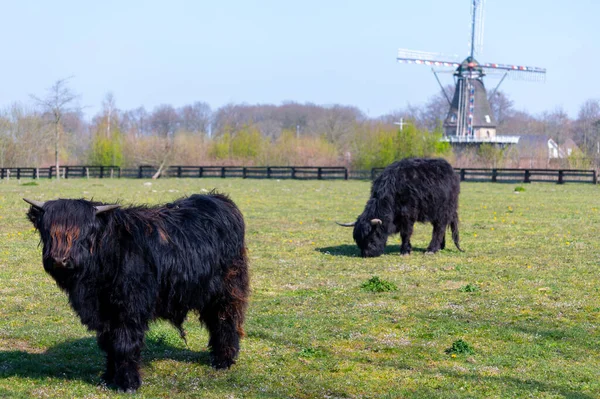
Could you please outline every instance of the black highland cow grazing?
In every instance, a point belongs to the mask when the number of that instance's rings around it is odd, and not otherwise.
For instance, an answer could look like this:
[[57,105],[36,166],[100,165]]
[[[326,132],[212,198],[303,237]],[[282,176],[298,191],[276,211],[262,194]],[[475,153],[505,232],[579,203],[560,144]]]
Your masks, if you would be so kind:
[[445,248],[445,232],[448,225],[451,229],[453,241],[458,249],[462,251],[459,245],[458,216],[458,199],[460,188],[459,178],[449,163],[442,159],[427,159],[409,158],[394,163],[388,166],[372,184],[371,197],[368,201],[363,212],[358,218],[356,222],[339,224],[347,227],[354,226],[354,237],[363,257],[375,257],[383,254],[388,236],[399,232],[402,240],[401,254],[405,255],[410,253],[412,248],[410,240],[415,222],[430,222],[434,225],[432,239],[427,249],[428,254]]
[[209,332],[212,363],[216,369],[230,368],[238,353],[249,289],[248,267],[244,240],[245,228],[242,214],[228,196],[212,193],[208,195],[194,195],[163,206],[149,207],[143,206],[123,207],[82,200],[60,199],[43,203],[24,199],[32,205],[27,215],[39,232],[43,246],[43,267],[68,295],[70,303],[85,326],[96,332],[98,345],[106,354],[106,370],[103,379],[125,391],[135,391],[141,384],[139,369],[144,338],[149,322],[156,318],[168,319],[184,335],[182,324],[190,310],[196,310]]

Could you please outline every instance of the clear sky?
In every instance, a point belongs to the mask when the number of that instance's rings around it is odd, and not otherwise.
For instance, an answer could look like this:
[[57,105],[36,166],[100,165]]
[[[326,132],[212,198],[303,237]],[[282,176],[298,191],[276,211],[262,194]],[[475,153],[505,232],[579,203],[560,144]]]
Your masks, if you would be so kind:
[[[373,118],[409,104],[420,105],[437,92],[438,86],[429,68],[418,65],[398,64],[395,60],[398,47],[466,56],[468,51],[470,15],[470,0],[357,1],[325,0],[281,1],[259,0],[181,1],[146,1],[2,0],[2,22],[0,26],[0,106],[5,107],[15,101],[30,102],[30,93],[40,96],[58,79],[72,76],[70,88],[81,95],[80,101],[89,116],[97,112],[107,92],[113,92],[118,108],[129,109],[144,105],[148,111],[161,104],[179,106],[197,101],[207,102],[214,109],[228,103],[279,103],[289,101],[354,105]],[[585,99],[600,98],[600,77],[595,73],[600,61],[600,0],[551,1],[545,0],[486,0],[483,50],[478,61],[544,67],[548,70],[546,82],[506,81],[500,87],[515,101],[515,107],[535,114],[562,107],[574,118]],[[499,80],[486,79],[488,89],[493,88]],[[446,73],[444,83],[452,83],[451,75]]]

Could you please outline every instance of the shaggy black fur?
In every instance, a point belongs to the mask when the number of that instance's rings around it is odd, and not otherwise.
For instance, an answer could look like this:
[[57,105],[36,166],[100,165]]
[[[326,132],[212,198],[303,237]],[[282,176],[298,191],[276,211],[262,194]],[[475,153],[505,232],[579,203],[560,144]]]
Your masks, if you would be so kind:
[[152,207],[138,206],[119,208],[97,213],[100,203],[83,200],[62,199],[46,202],[40,207],[32,205],[27,215],[39,232],[43,246],[43,266],[68,295],[70,303],[85,326],[96,332],[98,345],[106,354],[106,371],[103,377],[107,383],[113,383],[124,391],[136,391],[141,385],[139,369],[144,338],[149,322],[156,318],[168,319],[184,335],[182,324],[190,310],[196,310],[209,332],[212,363],[216,369],[229,368],[237,357],[249,290],[249,281],[245,242],[245,228],[242,213],[226,195],[212,193],[208,195],[193,195],[163,206]]
[[409,158],[394,163],[388,166],[372,184],[371,197],[368,201],[363,212],[356,221],[353,235],[363,257],[376,257],[383,253],[389,235],[400,233],[402,241],[400,252],[404,255],[410,253],[412,248],[410,240],[415,222],[431,222],[433,226],[433,235],[426,252],[433,253],[445,248],[445,232],[448,225],[451,229],[453,241],[458,249],[462,251],[459,245],[458,216],[457,210],[460,187],[459,177],[448,162],[442,159],[425,159]]

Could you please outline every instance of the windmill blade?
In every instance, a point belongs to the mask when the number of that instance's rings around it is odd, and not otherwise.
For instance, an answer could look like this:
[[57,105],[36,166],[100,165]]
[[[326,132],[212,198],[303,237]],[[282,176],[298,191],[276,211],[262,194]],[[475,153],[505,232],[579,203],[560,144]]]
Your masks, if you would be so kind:
[[434,53],[404,49],[398,49],[397,61],[403,63],[410,63],[441,67],[458,67],[460,64],[458,56],[454,55],[446,55],[438,53]]
[[494,72],[487,72],[493,70],[499,70],[508,72],[508,77],[512,79],[520,80],[537,81],[545,81],[546,72],[545,68],[526,66],[504,64],[486,63],[481,65],[487,74],[494,75]]
[[472,0],[471,7],[471,40],[469,44],[470,51],[472,57],[481,54],[483,46],[484,19],[483,17],[485,0]]

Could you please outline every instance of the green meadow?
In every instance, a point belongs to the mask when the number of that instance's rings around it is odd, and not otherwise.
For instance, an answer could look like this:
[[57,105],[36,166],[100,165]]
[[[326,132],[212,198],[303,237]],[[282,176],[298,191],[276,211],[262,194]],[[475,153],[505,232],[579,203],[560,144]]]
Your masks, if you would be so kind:
[[[435,255],[424,254],[431,235],[431,225],[416,225],[411,256],[399,255],[399,236],[390,237],[384,257],[361,259],[350,229],[337,226],[334,221],[351,222],[361,213],[369,194],[369,181],[291,181],[226,179],[78,180],[0,181],[0,398],[107,398],[111,397],[182,398],[600,398],[600,187],[589,185],[463,183],[460,200],[461,244],[466,253],[458,252],[447,234],[447,248]],[[188,345],[168,323],[156,321],[147,334],[142,367],[143,385],[136,395],[123,395],[99,383],[105,362],[92,333],[86,330],[70,308],[66,297],[43,270],[38,236],[25,216],[28,206],[22,199],[86,198],[110,202],[155,204],[214,189],[229,194],[245,215],[250,262],[252,291],[238,364],[227,371],[214,371],[209,364],[206,333],[192,313],[185,324]]]

